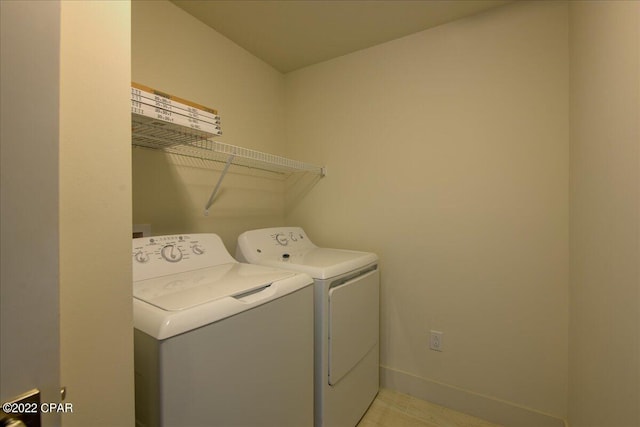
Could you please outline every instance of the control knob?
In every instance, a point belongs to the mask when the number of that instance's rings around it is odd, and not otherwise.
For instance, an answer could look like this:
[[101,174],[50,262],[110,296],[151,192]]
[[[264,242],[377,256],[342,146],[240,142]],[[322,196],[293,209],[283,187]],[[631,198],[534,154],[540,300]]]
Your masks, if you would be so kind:
[[171,262],[179,262],[183,257],[182,251],[178,248],[176,244],[169,244],[161,248],[161,255],[166,261]]
[[287,245],[289,241],[287,237],[286,237],[284,233],[279,233],[275,235],[275,239],[279,245],[285,246]]
[[139,251],[137,251],[134,256],[135,260],[140,263],[145,263],[149,261],[149,255],[141,250]]

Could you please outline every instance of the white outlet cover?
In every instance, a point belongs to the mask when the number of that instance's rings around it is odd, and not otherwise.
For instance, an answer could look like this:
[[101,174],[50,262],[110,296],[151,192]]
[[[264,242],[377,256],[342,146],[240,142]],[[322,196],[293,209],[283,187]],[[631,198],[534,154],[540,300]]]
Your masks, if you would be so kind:
[[431,330],[430,333],[429,346],[431,350],[442,352],[443,350],[443,332],[439,331]]

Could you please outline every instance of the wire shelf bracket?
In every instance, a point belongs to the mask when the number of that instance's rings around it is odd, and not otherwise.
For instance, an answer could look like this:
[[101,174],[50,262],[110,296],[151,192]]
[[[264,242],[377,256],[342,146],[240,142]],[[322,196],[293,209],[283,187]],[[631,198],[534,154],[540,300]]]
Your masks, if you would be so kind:
[[206,217],[209,213],[209,209],[213,203],[218,192],[221,184],[228,171],[228,170],[232,163],[236,155],[230,155],[218,180],[215,186],[205,207],[204,214]]

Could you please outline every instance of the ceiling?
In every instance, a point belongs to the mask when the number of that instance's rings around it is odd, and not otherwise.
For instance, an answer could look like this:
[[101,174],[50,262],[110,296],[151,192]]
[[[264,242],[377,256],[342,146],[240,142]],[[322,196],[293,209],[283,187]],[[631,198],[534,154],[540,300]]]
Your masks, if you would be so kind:
[[508,0],[278,0],[171,0],[174,4],[280,71],[284,73],[382,43],[511,2]]

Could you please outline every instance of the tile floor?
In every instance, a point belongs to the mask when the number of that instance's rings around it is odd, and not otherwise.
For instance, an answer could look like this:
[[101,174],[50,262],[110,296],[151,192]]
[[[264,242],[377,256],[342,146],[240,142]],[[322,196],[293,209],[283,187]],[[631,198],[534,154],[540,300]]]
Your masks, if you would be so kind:
[[381,389],[367,412],[356,427],[500,427],[500,426],[469,415],[457,412],[449,409],[411,396],[387,389]]

